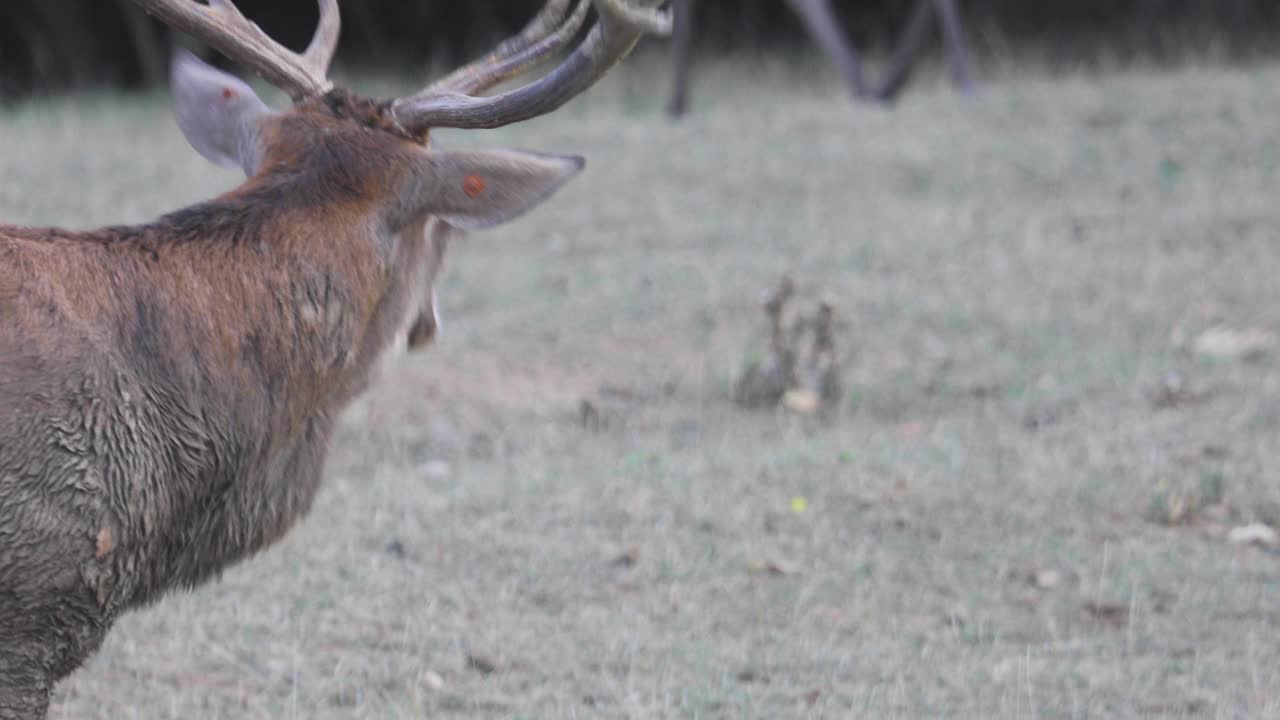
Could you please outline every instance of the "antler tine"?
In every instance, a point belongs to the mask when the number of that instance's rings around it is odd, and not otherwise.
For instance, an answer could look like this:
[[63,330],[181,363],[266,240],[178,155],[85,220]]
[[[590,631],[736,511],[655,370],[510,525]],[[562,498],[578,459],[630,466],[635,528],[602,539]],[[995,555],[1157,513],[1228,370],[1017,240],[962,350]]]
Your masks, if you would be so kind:
[[[601,11],[610,13],[622,20],[627,24],[646,33],[661,36],[668,36],[672,30],[672,20],[669,13],[665,13],[655,7],[633,7],[627,4],[625,0],[596,0],[597,5],[601,7]],[[659,5],[664,4],[660,0]]]
[[[590,0],[597,10],[598,21],[584,42],[561,64],[545,76],[529,84],[493,97],[480,97],[452,88],[419,94],[394,101],[392,109],[401,125],[413,132],[421,133],[433,127],[476,128],[495,128],[533,118],[553,111],[594,84],[616,64],[629,54],[645,33],[667,35],[671,29],[670,15],[658,9],[668,0],[642,0],[654,6],[632,6],[621,0]],[[494,64],[487,72],[482,67],[476,78],[498,77],[505,79],[525,70],[567,42],[554,32],[539,43]],[[564,35],[572,36],[576,29]]]
[[[559,33],[567,26],[562,24],[573,0],[549,0],[543,8],[526,26],[521,33],[502,42],[487,55],[454,71],[430,85],[417,95],[422,96],[445,92],[475,93],[498,83],[510,76],[497,71],[500,65],[514,66],[513,59],[528,53],[532,46],[543,43],[546,39]],[[579,13],[585,16],[585,10],[580,2]],[[513,70],[511,75],[518,74],[519,70]]]
[[341,18],[337,0],[319,0],[320,18],[314,35],[302,57],[304,62],[316,76],[327,77],[330,66],[336,53],[341,29]]
[[472,95],[487,90],[500,83],[520,75],[543,63],[568,45],[583,24],[591,5],[589,0],[581,1],[571,16],[558,28],[544,38],[521,49],[501,57],[495,57],[489,62],[460,78],[450,85],[439,87],[435,85],[420,93],[418,97],[429,97],[448,92]]
[[228,57],[254,70],[267,81],[290,94],[296,101],[328,92],[333,86],[327,78],[327,71],[335,52],[341,25],[337,0],[319,0],[320,18],[317,30],[307,50],[301,54],[289,50],[272,39],[239,11],[232,0],[209,0],[208,6],[187,0],[135,0],[143,9],[174,29],[185,32],[217,49]]

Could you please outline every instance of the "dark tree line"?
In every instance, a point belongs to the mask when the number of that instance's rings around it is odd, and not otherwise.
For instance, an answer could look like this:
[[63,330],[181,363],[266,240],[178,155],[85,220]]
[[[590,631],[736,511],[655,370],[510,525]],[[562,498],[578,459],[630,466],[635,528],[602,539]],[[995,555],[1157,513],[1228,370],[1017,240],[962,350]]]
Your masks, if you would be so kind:
[[[1190,37],[1225,48],[1238,57],[1277,50],[1273,37],[1280,37],[1280,3],[1268,0],[958,0],[973,53],[1034,46],[1065,62],[1086,62],[1094,55],[1142,54],[1159,58],[1181,44],[1172,38]],[[13,98],[33,93],[102,86],[134,88],[162,80],[170,41],[165,31],[134,8],[131,0],[5,0],[0,3],[0,97]],[[517,30],[541,3],[537,0],[345,0],[340,62],[401,67],[427,61],[458,62],[488,47],[496,37]],[[694,10],[692,47],[695,53],[749,49],[767,53],[810,41],[804,22],[786,0],[697,0]],[[841,30],[860,52],[888,56],[911,21],[914,0],[831,0]],[[316,14],[314,0],[239,0],[238,5],[266,30],[289,44],[304,45]],[[942,53],[943,45],[934,43],[927,52]]]

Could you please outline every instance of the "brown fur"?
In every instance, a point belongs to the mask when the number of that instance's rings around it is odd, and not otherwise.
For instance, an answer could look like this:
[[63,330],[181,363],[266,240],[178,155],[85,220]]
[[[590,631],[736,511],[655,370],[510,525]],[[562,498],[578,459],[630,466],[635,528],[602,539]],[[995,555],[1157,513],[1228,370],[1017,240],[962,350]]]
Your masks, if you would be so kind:
[[266,152],[260,173],[230,193],[144,225],[81,233],[0,226],[0,590],[0,718],[43,718],[52,686],[91,655],[121,612],[155,601],[170,589],[194,587],[280,538],[311,506],[321,475],[334,417],[371,381],[382,354],[421,311],[428,217],[407,211],[393,198],[412,177],[425,144],[388,126],[379,105],[333,92],[268,122],[262,142]]

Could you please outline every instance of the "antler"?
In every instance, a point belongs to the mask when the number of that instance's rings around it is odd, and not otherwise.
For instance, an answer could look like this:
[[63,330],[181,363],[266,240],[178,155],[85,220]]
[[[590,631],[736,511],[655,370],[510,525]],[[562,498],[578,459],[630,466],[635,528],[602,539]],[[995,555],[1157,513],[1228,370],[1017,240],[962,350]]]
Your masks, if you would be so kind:
[[273,40],[239,11],[231,0],[208,0],[208,6],[187,0],[134,0],[146,11],[176,29],[187,33],[214,47],[230,58],[254,70],[267,81],[290,94],[295,101],[323,94],[333,87],[326,75],[336,50],[341,24],[337,0],[319,0],[320,18],[316,32],[306,51],[301,54],[291,51]]
[[565,18],[573,0],[550,0],[521,33],[504,41],[485,56],[458,69],[413,96],[418,98],[451,92],[469,94],[480,92],[533,67],[568,42],[569,37],[580,28],[590,4],[580,2],[574,14],[567,22]]
[[[628,5],[627,0],[579,0],[575,10],[566,16],[571,0],[550,0],[523,32],[499,45],[489,55],[458,70],[413,96],[397,99],[391,106],[397,121],[409,131],[420,134],[433,127],[474,128],[496,128],[552,112],[597,82],[607,71],[629,54],[644,34],[669,35],[671,28],[670,16],[656,7]],[[541,79],[494,97],[479,97],[475,94],[528,71],[565,47],[579,30],[590,5],[595,5],[599,20],[585,40],[565,61]],[[659,7],[668,0],[639,0]]]

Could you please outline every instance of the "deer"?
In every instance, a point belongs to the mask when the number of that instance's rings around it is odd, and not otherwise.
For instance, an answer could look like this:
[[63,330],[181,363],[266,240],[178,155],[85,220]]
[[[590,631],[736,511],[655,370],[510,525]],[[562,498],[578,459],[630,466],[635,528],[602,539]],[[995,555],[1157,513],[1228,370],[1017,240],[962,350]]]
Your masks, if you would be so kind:
[[[976,92],[958,0],[915,0],[906,26],[892,53],[883,76],[876,84],[869,80],[859,53],[842,32],[831,0],[786,0],[787,4],[826,58],[839,72],[852,99],[891,104],[905,88],[924,48],[924,43],[935,13],[941,22],[942,37],[947,53],[953,81],[962,94],[970,95]],[[668,115],[678,118],[687,114],[691,91],[692,53],[695,0],[673,0],[674,28],[672,35],[672,91],[667,108]]]
[[[47,718],[52,689],[96,652],[120,614],[155,603],[174,590],[192,591],[278,541],[309,512],[322,481],[330,440],[341,412],[374,383],[391,356],[430,345],[438,326],[435,283],[450,240],[516,220],[543,203],[584,169],[584,158],[512,149],[448,150],[429,140],[432,128],[491,129],[547,115],[594,85],[647,35],[670,32],[665,0],[548,0],[521,32],[414,94],[388,99],[366,98],[328,79],[341,25],[337,0],[319,0],[319,22],[308,48],[298,53],[272,39],[227,0],[135,0],[147,13],[223,54],[289,95],[291,106],[273,110],[244,81],[182,50],[175,51],[169,69],[176,121],[188,143],[209,162],[244,172],[243,183],[216,197],[143,224],[85,231],[0,225],[0,719]],[[499,83],[519,79],[515,88],[487,95]],[[554,64],[532,80],[530,70]]]

